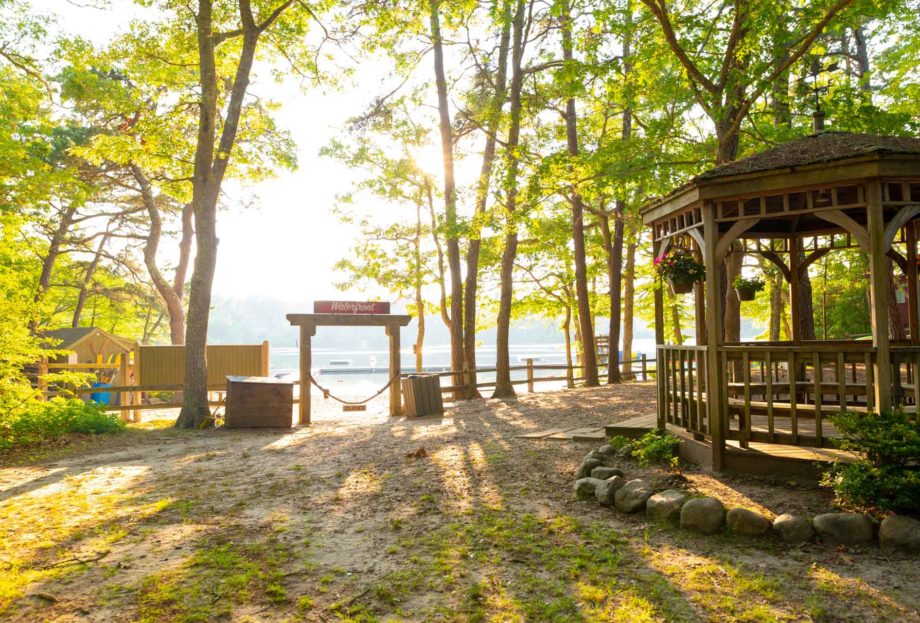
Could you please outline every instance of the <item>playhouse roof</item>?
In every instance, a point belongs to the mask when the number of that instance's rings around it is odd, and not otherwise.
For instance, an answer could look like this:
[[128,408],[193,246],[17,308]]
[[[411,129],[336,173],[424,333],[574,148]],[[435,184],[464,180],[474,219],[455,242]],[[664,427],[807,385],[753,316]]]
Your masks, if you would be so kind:
[[107,338],[127,352],[133,349],[134,344],[133,340],[112,334],[96,327],[66,327],[47,331],[42,334],[43,337],[60,341],[48,347],[54,349],[71,349],[80,343],[95,336],[101,336]]

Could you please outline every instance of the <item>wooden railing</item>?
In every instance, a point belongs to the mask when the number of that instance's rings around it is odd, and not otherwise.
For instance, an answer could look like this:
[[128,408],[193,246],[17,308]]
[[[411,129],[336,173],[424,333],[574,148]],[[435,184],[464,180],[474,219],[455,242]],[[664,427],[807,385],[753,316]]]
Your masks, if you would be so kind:
[[872,411],[874,396],[873,368],[875,352],[870,343],[857,342],[837,343],[829,345],[815,342],[809,344],[777,346],[727,345],[720,349],[721,364],[725,379],[722,412],[727,418],[725,429],[726,438],[739,440],[744,447],[750,441],[819,447],[831,445],[828,439],[837,435],[826,416],[849,411]]
[[892,395],[893,403],[902,405],[911,406],[915,409],[920,405],[920,385],[917,381],[920,370],[920,346],[905,346],[899,345],[891,348],[892,377],[893,391]]
[[[582,376],[575,376],[576,370],[582,370],[584,366],[561,364],[538,364],[531,359],[527,359],[525,365],[509,366],[509,372],[516,372],[525,371],[525,379],[512,379],[511,385],[526,385],[529,393],[534,392],[534,384],[541,382],[553,382],[566,381],[568,388],[575,388],[575,383],[585,380]],[[640,369],[632,373],[641,380],[646,381],[656,373],[656,369],[649,365],[656,363],[656,359],[648,359],[645,354],[641,354],[639,358],[619,363],[628,364],[633,368],[637,363]],[[458,377],[466,378],[470,371],[465,370],[457,372],[448,371],[431,373],[439,377],[449,379]],[[441,385],[441,393],[448,393],[463,392],[466,388],[464,383],[453,385]],[[537,371],[561,371],[565,371],[565,375],[536,376]],[[496,386],[496,381],[476,382],[476,388],[491,388]],[[496,367],[484,368],[476,367],[476,374],[482,374],[493,373],[497,371]],[[404,377],[413,373],[404,373]]]
[[707,393],[706,388],[706,347],[695,346],[658,345],[657,350],[657,364],[662,373],[658,375],[658,395],[659,413],[663,415],[666,422],[700,435],[708,435],[710,431],[706,408]]

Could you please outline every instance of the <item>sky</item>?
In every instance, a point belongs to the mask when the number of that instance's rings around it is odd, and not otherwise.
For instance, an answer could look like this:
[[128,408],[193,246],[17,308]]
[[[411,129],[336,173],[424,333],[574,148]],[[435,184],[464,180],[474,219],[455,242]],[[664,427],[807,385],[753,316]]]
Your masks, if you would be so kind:
[[[294,79],[280,84],[270,77],[266,67],[256,76],[248,91],[283,103],[276,116],[279,125],[289,131],[296,145],[299,166],[296,171],[283,171],[275,178],[248,186],[245,194],[257,197],[251,208],[227,210],[218,215],[219,252],[213,291],[215,295],[237,297],[266,296],[307,304],[316,299],[360,299],[362,293],[343,293],[333,286],[342,276],[333,270],[333,264],[348,253],[355,243],[357,231],[341,223],[332,212],[336,194],[349,190],[354,175],[343,165],[317,154],[333,137],[341,136],[347,120],[363,111],[375,95],[392,90],[394,84],[386,81],[386,66],[367,62],[359,68],[352,84],[338,91],[302,90]],[[140,12],[131,0],[112,0],[107,8],[101,9],[73,0],[42,0],[58,17],[58,27],[68,33],[84,36],[101,46]],[[226,184],[225,189],[235,195],[234,184]]]

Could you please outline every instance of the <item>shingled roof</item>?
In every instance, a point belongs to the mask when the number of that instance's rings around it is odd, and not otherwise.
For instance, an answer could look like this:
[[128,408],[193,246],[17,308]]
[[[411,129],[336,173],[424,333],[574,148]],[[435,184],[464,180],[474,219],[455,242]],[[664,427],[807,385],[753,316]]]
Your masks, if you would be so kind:
[[833,131],[816,134],[784,143],[778,146],[709,170],[693,178],[692,182],[703,182],[740,175],[784,169],[791,169],[807,165],[831,162],[870,155],[899,154],[920,155],[920,139],[916,138],[840,132]]

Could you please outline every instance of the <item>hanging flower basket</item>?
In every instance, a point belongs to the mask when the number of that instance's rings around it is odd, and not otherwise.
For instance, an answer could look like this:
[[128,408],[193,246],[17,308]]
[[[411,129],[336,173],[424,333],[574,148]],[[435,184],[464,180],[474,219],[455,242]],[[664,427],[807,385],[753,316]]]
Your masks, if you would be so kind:
[[705,267],[696,260],[690,251],[680,248],[674,248],[654,259],[655,270],[659,279],[668,281],[674,294],[683,294],[692,292],[694,284],[705,280]]
[[740,301],[751,301],[755,300],[757,292],[763,290],[765,286],[765,282],[757,278],[745,278],[739,275],[734,279],[732,284]]

